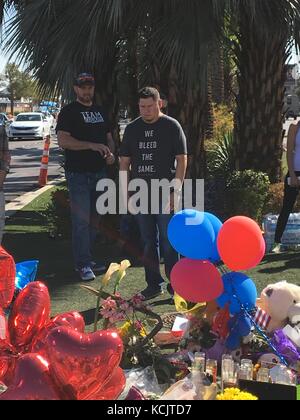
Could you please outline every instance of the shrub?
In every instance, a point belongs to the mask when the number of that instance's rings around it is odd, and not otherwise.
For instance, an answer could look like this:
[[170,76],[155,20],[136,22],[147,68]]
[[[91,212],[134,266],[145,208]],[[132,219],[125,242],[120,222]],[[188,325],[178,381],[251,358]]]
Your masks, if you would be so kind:
[[249,170],[243,171],[235,171],[228,179],[226,187],[225,204],[226,209],[230,216],[239,215],[245,215],[259,222],[261,222],[264,206],[268,195],[270,183],[268,176],[265,173]]
[[207,162],[208,172],[210,175],[218,177],[219,176],[223,178],[223,179],[227,179],[229,175],[235,170],[234,163],[234,137],[233,132],[228,132],[221,137],[215,143],[208,147],[207,154]]
[[[266,202],[264,207],[263,212],[264,215],[269,214],[279,214],[281,210],[283,201],[284,191],[284,184],[282,181],[281,183],[273,184],[270,185],[268,193]],[[299,195],[293,210],[293,212],[300,212],[300,195]]]
[[213,110],[214,122],[214,138],[219,139],[223,137],[226,133],[233,131],[234,123],[234,115],[233,113],[228,106],[224,105],[218,105],[214,104]]

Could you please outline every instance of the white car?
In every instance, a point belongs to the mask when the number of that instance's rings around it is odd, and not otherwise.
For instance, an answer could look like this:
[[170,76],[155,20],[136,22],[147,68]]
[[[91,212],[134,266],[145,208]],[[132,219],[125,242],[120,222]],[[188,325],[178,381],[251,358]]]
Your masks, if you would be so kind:
[[50,126],[48,122],[42,113],[33,112],[31,113],[21,113],[16,117],[15,121],[11,123],[9,127],[8,134],[9,140],[18,139],[18,140],[27,139],[43,139],[45,136],[50,135]]

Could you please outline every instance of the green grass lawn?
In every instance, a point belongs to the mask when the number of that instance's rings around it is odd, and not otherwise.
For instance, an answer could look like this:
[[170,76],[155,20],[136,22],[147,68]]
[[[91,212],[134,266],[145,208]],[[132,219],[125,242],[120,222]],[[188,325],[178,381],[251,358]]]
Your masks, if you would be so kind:
[[[50,291],[52,302],[52,315],[64,312],[77,310],[84,313],[88,325],[93,320],[96,297],[80,288],[80,281],[73,269],[70,239],[51,239],[49,235],[49,221],[42,213],[45,209],[50,198],[51,191],[48,191],[7,221],[6,232],[3,245],[14,257],[16,262],[34,259],[38,259],[40,263],[38,278],[46,283]],[[267,255],[259,266],[247,273],[256,283],[259,292],[268,284],[284,280],[300,285],[300,277],[299,273],[300,263],[300,253],[291,252],[278,255]],[[124,297],[130,297],[145,286],[143,268],[138,266],[131,267],[121,285],[121,292]],[[97,244],[96,251],[98,258],[108,264],[112,262],[120,262],[122,257],[117,250],[116,244],[111,241],[108,245]],[[174,311],[174,307],[169,300],[169,295],[165,294],[154,302],[155,310],[160,313]],[[99,288],[100,277],[89,285]]]

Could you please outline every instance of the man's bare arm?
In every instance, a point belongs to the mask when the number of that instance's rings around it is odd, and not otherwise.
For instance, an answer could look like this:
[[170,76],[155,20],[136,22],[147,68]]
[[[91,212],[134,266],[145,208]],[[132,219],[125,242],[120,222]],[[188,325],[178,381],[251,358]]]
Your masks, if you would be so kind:
[[187,156],[185,155],[177,155],[176,158],[177,163],[175,179],[180,180],[182,186],[186,175],[187,167]]
[[67,132],[62,131],[58,131],[58,143],[61,148],[74,151],[91,150],[97,152],[98,152],[104,157],[109,156],[111,152],[108,146],[98,143],[80,141],[71,136],[71,134]]
[[112,153],[114,154],[116,150],[115,143],[113,139],[113,137],[111,133],[108,133],[107,136],[107,144],[111,152]]

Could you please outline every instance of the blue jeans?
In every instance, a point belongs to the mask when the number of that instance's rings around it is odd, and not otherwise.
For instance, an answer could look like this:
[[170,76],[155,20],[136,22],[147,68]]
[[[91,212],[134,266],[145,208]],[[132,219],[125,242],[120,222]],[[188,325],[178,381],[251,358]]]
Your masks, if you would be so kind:
[[168,239],[167,233],[168,225],[173,215],[160,214],[158,215],[150,215],[139,214],[136,216],[144,246],[143,262],[145,270],[145,278],[149,287],[156,290],[164,281],[161,275],[160,270],[159,245],[160,245],[163,252],[165,267],[165,272],[166,276],[170,281],[170,275],[174,266],[179,260],[179,255],[172,247]]
[[101,172],[97,173],[84,173],[66,172],[66,177],[69,194],[71,208],[72,228],[72,238],[73,254],[76,268],[80,269],[86,266],[89,266],[92,259],[92,248],[99,230],[99,225],[100,217],[97,212],[96,208],[96,204],[99,194],[96,190],[96,186],[98,181],[106,176],[105,169]]

